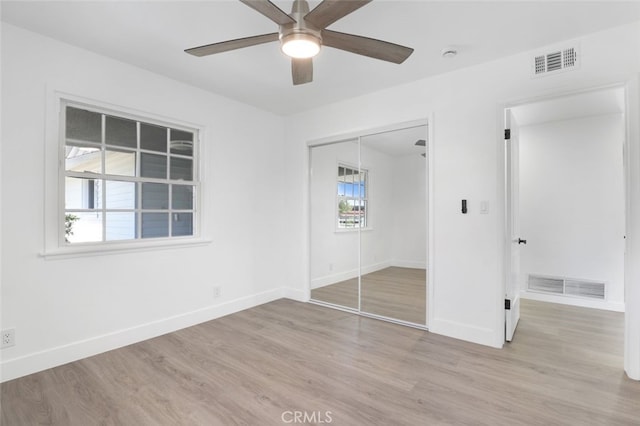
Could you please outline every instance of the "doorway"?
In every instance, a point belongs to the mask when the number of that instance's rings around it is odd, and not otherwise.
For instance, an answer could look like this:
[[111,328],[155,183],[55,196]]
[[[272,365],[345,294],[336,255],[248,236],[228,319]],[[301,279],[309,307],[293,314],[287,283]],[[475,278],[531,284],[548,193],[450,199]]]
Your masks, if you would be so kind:
[[350,136],[309,143],[310,175],[310,288],[311,302],[368,316],[419,328],[427,328],[428,214],[428,124],[424,121],[403,124]]
[[505,109],[505,163],[506,237],[505,340],[511,341],[519,319],[520,298],[554,303],[622,312],[624,308],[625,200],[624,151],[625,143],[625,93],[623,87],[608,87],[554,98],[522,103]]

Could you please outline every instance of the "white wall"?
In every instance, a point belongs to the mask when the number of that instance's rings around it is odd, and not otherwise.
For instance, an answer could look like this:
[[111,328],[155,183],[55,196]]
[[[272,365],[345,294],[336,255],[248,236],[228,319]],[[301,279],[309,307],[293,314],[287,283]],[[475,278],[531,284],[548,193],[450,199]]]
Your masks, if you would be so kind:
[[[391,207],[392,192],[391,157],[361,145],[360,149],[357,140],[313,147],[311,153],[313,174],[310,187],[311,207],[311,288],[317,288],[358,276],[360,265],[364,274],[387,267],[392,258],[391,251],[392,214]],[[351,230],[336,230],[337,197],[336,196],[338,163],[357,167],[360,159],[363,168],[369,171],[369,205],[368,222],[369,228],[359,233],[357,229]],[[362,251],[358,246],[362,240]]]
[[[524,285],[529,274],[589,280],[606,283],[606,303],[600,305],[622,309],[624,300],[624,198],[623,161],[624,120],[621,113],[544,123],[520,127],[520,206],[521,234],[528,244],[521,247],[521,271]],[[565,297],[554,300],[569,302]]]
[[[640,197],[640,102],[640,23],[581,37],[581,67],[574,71],[533,79],[529,76],[531,54],[525,53],[341,102],[282,120],[276,117],[153,74],[3,24],[2,37],[2,256],[2,327],[16,327],[18,345],[2,351],[3,378],[13,377],[148,337],[278,296],[280,283],[285,283],[284,296],[308,298],[309,269],[308,162],[306,141],[426,117],[432,112],[434,227],[434,278],[429,287],[429,323],[430,331],[493,346],[503,345],[503,257],[502,162],[500,110],[505,103],[614,83],[629,83],[629,212],[627,223],[625,369],[632,378],[640,379]],[[43,248],[44,184],[43,144],[47,86],[114,104],[206,125],[205,220],[214,243],[197,247],[45,261],[37,255]],[[210,296],[214,284],[223,286],[222,304],[215,305]],[[480,200],[489,200],[489,215],[480,215],[476,208]],[[469,199],[469,215],[458,214],[461,198]],[[272,188],[283,187],[287,181],[286,197]],[[184,269],[195,272],[185,281]]]
[[[524,53],[345,101],[290,117],[286,129],[286,148],[287,181],[301,183],[288,194],[292,205],[298,206],[298,215],[292,213],[287,240],[287,256],[291,266],[287,272],[287,285],[291,288],[290,293],[305,294],[307,286],[308,257],[307,222],[306,141],[359,131],[405,121],[423,119],[432,113],[433,172],[434,250],[433,279],[429,287],[429,325],[432,332],[498,347],[502,346],[504,339],[504,273],[503,153],[501,110],[507,103],[614,83],[625,83],[636,78],[640,69],[640,24],[636,23],[580,38],[581,66],[578,70],[532,79],[530,69],[533,52]],[[460,214],[460,199],[469,199],[469,215]],[[479,214],[478,207],[481,200],[489,201],[489,214]],[[638,117],[629,115],[633,126],[638,126]],[[640,277],[636,277],[632,286],[640,286]],[[638,97],[637,87],[630,96]],[[632,363],[640,365],[640,357]],[[631,143],[638,144],[637,136]]]
[[311,166],[313,175],[310,183],[311,217],[310,222],[311,258],[310,275],[313,289],[358,276],[359,236],[358,231],[336,231],[336,212],[337,168],[339,162],[357,167],[359,158],[358,147],[358,140],[315,147],[311,150]]
[[[163,333],[266,301],[281,297],[284,265],[282,235],[284,227],[283,120],[279,117],[119,62],[8,25],[2,24],[2,59],[2,325],[16,330],[16,346],[2,350],[2,376],[5,380]],[[53,171],[53,187],[55,192],[55,164],[45,164],[44,143],[57,143],[56,135],[49,134],[45,122],[52,112],[47,109],[50,94],[54,89],[153,115],[204,125],[202,198],[205,236],[212,241],[198,246],[57,259],[38,256],[44,249],[45,221],[52,216],[49,200],[57,194],[45,194],[45,180],[51,183],[51,177],[44,174]],[[213,286],[221,286],[221,297],[214,300]]]
[[392,196],[390,205],[394,208],[392,216],[391,245],[391,263],[395,266],[415,268],[426,268],[427,256],[427,159],[419,155],[407,155],[393,158]]

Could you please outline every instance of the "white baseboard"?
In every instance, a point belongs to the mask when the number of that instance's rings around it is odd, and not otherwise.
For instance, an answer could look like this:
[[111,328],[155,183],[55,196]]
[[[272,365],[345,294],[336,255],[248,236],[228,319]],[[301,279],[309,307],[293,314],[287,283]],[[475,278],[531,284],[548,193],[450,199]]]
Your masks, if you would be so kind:
[[392,260],[391,262],[391,266],[398,267],[416,269],[426,269],[427,265],[425,261],[421,261],[401,260]]
[[286,287],[282,289],[282,297],[285,298],[301,302],[308,302],[310,298],[309,292],[304,290],[296,289]]
[[[311,289],[315,289],[347,280],[358,277],[359,273],[358,268],[338,273],[317,278],[311,280]],[[390,267],[392,262],[386,261],[362,267],[362,274],[366,274],[378,271]]]
[[[167,333],[215,319],[281,298],[283,294],[283,289],[278,288],[189,312],[106,334],[98,336],[15,358],[1,361],[0,366],[0,383],[105,352],[162,335]],[[293,290],[287,294],[295,294]]]
[[438,334],[457,339],[479,344],[492,347],[501,348],[504,340],[503,336],[498,336],[494,330],[489,328],[478,327],[473,325],[467,324],[441,319],[433,318],[429,323],[429,331],[433,333]]
[[330,285],[339,282],[348,280],[354,278],[358,277],[358,272],[357,268],[352,270],[346,271],[313,279],[311,281],[311,289],[315,289]]
[[391,262],[389,261],[386,261],[374,264],[365,266],[362,267],[362,275],[375,272],[381,270],[385,269],[391,266]]
[[621,302],[614,302],[598,300],[594,300],[574,297],[559,295],[547,294],[528,291],[524,291],[519,295],[524,299],[555,303],[583,307],[620,312],[625,312],[625,305]]

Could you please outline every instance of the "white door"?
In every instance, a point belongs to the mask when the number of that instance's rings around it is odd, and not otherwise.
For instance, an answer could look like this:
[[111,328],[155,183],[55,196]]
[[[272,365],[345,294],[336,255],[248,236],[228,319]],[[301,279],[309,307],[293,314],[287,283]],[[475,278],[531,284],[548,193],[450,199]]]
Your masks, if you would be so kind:
[[505,109],[505,165],[506,173],[505,198],[506,202],[505,257],[506,270],[505,283],[505,341],[512,341],[520,316],[520,285],[519,281],[520,269],[520,249],[522,244],[526,244],[526,240],[522,239],[520,233],[519,208],[519,184],[518,180],[519,162],[518,127],[509,109]]

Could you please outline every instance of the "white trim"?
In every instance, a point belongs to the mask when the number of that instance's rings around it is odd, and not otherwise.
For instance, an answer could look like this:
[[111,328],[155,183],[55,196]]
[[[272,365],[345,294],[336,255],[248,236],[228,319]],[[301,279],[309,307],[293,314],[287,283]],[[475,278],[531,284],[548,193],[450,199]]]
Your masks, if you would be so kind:
[[295,289],[288,287],[284,287],[282,290],[282,297],[288,299],[300,302],[309,302],[309,294],[304,291],[299,289]]
[[55,249],[50,249],[39,253],[39,256],[48,259],[63,259],[101,255],[151,251],[158,250],[204,246],[212,243],[211,239],[174,237],[170,239],[163,238],[142,240],[138,239],[129,241],[125,243],[113,242],[109,242],[93,244],[85,244],[79,243],[72,246]]
[[189,312],[165,318],[98,336],[73,342],[53,348],[11,359],[3,359],[0,368],[1,373],[0,382],[12,380],[23,376],[112,350],[205,322],[282,298],[283,289],[279,288],[228,301],[217,305],[208,306]]
[[625,304],[621,302],[614,302],[601,300],[597,300],[585,298],[574,297],[563,295],[559,295],[549,294],[532,291],[524,291],[519,294],[522,299],[534,300],[566,305],[590,308],[620,312],[625,312]]
[[414,269],[427,269],[427,261],[400,260],[402,259],[394,259],[390,261],[390,266],[395,267]]
[[430,123],[426,117],[425,119],[407,121],[405,122],[395,123],[373,128],[366,128],[362,129],[320,138],[308,141],[306,146],[310,147],[326,145],[343,142],[356,140],[363,136],[368,136],[398,130],[407,129],[415,127],[430,126]]
[[[640,137],[638,115],[640,92],[639,87],[640,73],[626,80],[572,90],[566,90],[535,97],[514,99],[502,102],[498,106],[497,138],[499,145],[499,159],[504,157],[503,137],[501,123],[505,108],[514,107],[528,103],[561,98],[567,96],[607,89],[623,87],[625,91],[625,134],[624,149],[626,154],[624,167],[625,185],[625,230],[626,238],[624,291],[626,301],[625,306],[624,370],[631,379],[640,380],[640,321],[636,321],[640,314],[640,298],[633,295],[640,295],[640,270],[633,261],[639,256],[632,250],[640,243],[635,241],[635,229],[639,227],[633,208],[640,202],[640,186],[638,177],[640,173]],[[499,248],[503,254],[500,265],[502,283],[497,288],[501,294],[496,295],[496,302],[501,305],[507,282],[505,275],[507,248],[504,244],[505,234],[506,212],[504,206],[504,190],[506,182],[504,181],[505,163],[498,161],[499,168],[498,191],[499,196],[498,205],[502,208],[497,229],[504,229],[498,240]],[[496,309],[497,326],[504,322],[503,307]],[[610,307],[615,308],[617,304],[612,302]],[[523,298],[532,294],[522,294]]]
[[427,137],[426,150],[428,165],[428,169],[425,177],[427,180],[427,236],[427,262],[426,267],[427,280],[426,287],[427,300],[426,309],[426,320],[425,324],[428,329],[434,317],[436,303],[435,294],[435,243],[435,163],[435,128],[434,113],[429,113],[427,117]]
[[[503,339],[500,338],[504,333],[497,332],[491,328],[474,326],[464,323],[446,320],[438,318],[433,318],[428,327],[430,332],[470,342],[497,348],[502,348]],[[502,317],[504,321],[504,313]]]
[[311,289],[315,289],[347,280],[359,277],[359,269],[363,275],[385,269],[392,266],[391,262],[380,262],[380,263],[369,265],[330,275],[328,275],[311,280]]
[[[311,247],[311,216],[310,197],[312,172],[311,163],[312,148],[332,144],[357,140],[359,144],[360,137],[398,130],[419,127],[427,127],[427,142],[426,146],[428,169],[425,175],[427,186],[427,233],[426,237],[428,248],[426,270],[427,270],[426,291],[427,296],[425,326],[428,328],[433,317],[435,302],[435,275],[434,271],[435,255],[435,245],[434,241],[435,229],[434,220],[435,216],[434,201],[435,176],[434,149],[434,114],[430,112],[426,114],[426,118],[397,123],[393,123],[374,128],[367,128],[307,141],[306,170],[304,200],[304,206],[306,210],[305,221],[305,242],[304,246],[306,278],[305,283],[305,291],[309,296],[312,289],[331,284],[330,280],[339,281],[334,274],[331,279],[327,277],[312,280],[310,263]],[[366,232],[370,228],[357,228],[358,232]],[[360,263],[360,252],[357,257]],[[367,218],[370,222],[372,217]]]
[[625,83],[625,114],[626,124],[625,150],[626,220],[625,275],[625,327],[624,368],[629,378],[640,381],[640,73],[636,73]]
[[[65,258],[86,255],[97,255],[118,252],[140,251],[163,248],[196,246],[210,243],[202,218],[204,212],[205,172],[202,166],[205,156],[204,141],[206,126],[131,108],[74,94],[54,88],[46,87],[44,156],[44,198],[43,211],[44,233],[43,246],[40,255],[46,258],[51,257]],[[195,202],[192,210],[193,216],[193,235],[161,238],[146,241],[141,238],[123,241],[103,241],[96,243],[84,243],[66,244],[63,226],[65,211],[64,176],[64,144],[63,125],[65,106],[69,104],[103,114],[108,114],[194,133],[193,159],[193,181],[184,183],[195,187],[194,194]],[[161,183],[176,184],[183,184],[183,182],[171,181],[168,176]],[[138,181],[138,179],[118,176],[118,180]],[[101,143],[95,145],[104,148],[104,133]],[[136,160],[137,168],[140,160],[138,154]],[[103,163],[102,175],[106,176]],[[173,154],[167,152],[167,159]],[[140,126],[136,125],[138,135]],[[134,151],[140,148],[138,143]]]

